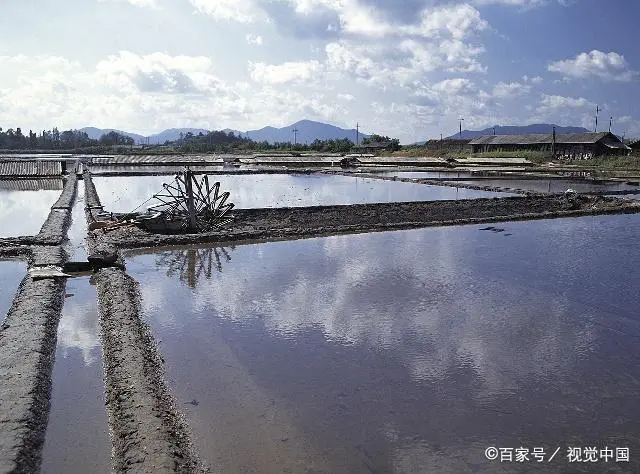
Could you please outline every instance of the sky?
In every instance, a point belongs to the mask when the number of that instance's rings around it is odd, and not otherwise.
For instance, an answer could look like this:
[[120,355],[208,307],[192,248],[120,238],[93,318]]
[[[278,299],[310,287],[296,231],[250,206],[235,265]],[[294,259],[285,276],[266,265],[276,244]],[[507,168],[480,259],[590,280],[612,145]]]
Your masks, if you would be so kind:
[[270,126],[282,127],[306,118],[349,128],[400,138],[403,144],[456,133],[462,117],[464,129],[479,129],[495,125],[522,125],[530,123],[553,123],[594,129],[595,111],[599,106],[599,131],[608,129],[611,116],[613,133],[640,139],[640,34],[637,29],[640,7],[638,0],[205,0],[1,0],[0,7],[0,127],[39,131],[56,127],[62,130],[90,126],[112,128],[148,135],[173,127],[250,130]]

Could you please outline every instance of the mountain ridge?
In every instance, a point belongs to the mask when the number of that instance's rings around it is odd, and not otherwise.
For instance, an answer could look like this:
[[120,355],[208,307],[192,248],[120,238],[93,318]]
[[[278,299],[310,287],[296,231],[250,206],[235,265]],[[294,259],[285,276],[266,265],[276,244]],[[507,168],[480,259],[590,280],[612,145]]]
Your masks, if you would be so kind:
[[[304,119],[283,127],[266,126],[259,129],[243,131],[227,128],[221,130],[227,133],[232,132],[236,135],[250,138],[255,141],[266,141],[270,143],[283,142],[311,143],[316,139],[323,140],[348,138],[356,142],[356,129],[346,129],[330,124]],[[104,134],[113,131],[133,138],[136,144],[146,144],[148,139],[148,144],[163,144],[167,141],[177,141],[180,137],[180,133],[185,134],[190,132],[196,135],[200,133],[206,134],[210,130],[198,128],[172,128],[147,136],[135,133],[109,128],[102,129],[94,127],[85,127],[78,130],[86,133],[91,139],[98,139]],[[368,134],[360,133],[359,140],[368,137]],[[293,129],[298,130],[294,135]]]

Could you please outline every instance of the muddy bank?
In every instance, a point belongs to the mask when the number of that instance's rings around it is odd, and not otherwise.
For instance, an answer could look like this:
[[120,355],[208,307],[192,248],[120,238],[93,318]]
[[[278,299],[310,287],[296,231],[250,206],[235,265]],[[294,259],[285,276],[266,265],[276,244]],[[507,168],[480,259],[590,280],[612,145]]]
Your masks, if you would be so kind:
[[52,209],[72,209],[75,198],[77,187],[77,177],[74,173],[67,176],[62,192],[60,196],[56,202],[52,207]]
[[63,279],[32,280],[27,276],[23,280],[5,321],[0,329],[0,422],[0,472],[37,472],[41,461],[41,454],[47,422],[51,387],[51,376],[57,339],[57,328],[64,299],[65,283]]
[[106,401],[113,446],[113,467],[116,472],[136,472],[145,473],[168,472],[200,472],[204,470],[193,450],[186,424],[179,413],[163,378],[162,360],[157,351],[157,347],[148,327],[140,318],[140,296],[137,282],[117,268],[101,269],[93,278],[98,290],[98,294],[106,389]]
[[85,202],[85,209],[91,209],[102,210],[103,207],[100,201],[100,199],[94,184],[91,178],[91,174],[86,170],[83,175],[83,179],[85,188],[85,192],[84,196]]
[[[303,168],[292,170],[284,168],[266,167],[258,169],[229,169],[220,167],[220,170],[200,170],[195,166],[190,167],[194,174],[221,175],[241,175],[264,174],[311,174],[317,172],[317,170],[305,169]],[[91,169],[91,176],[110,177],[137,176],[172,176],[183,170],[183,168],[171,170],[163,170],[157,167],[149,167],[149,169],[131,170],[115,171],[117,170],[99,170]],[[242,165],[246,167],[251,165]]]
[[537,195],[542,193],[535,193],[516,188],[488,186],[474,185],[463,183],[457,183],[452,180],[436,179],[406,178],[394,176],[384,176],[376,174],[355,172],[335,171],[322,171],[327,174],[340,175],[354,177],[359,177],[376,179],[390,181],[395,181],[421,184],[437,186],[443,186],[493,192],[504,192],[528,195]]
[[353,233],[463,224],[619,213],[640,213],[640,204],[618,199],[580,195],[568,200],[565,196],[545,195],[538,196],[464,200],[320,206],[296,208],[242,209],[234,211],[235,221],[228,228],[216,233],[173,235],[152,234],[136,227],[121,228],[107,232],[101,230],[93,232],[93,238],[100,242],[109,243],[121,248],[130,248],[195,243],[294,238],[346,233]]
[[30,249],[28,246],[20,245],[9,245],[3,246],[0,241],[0,258],[8,258],[28,256],[30,253]]

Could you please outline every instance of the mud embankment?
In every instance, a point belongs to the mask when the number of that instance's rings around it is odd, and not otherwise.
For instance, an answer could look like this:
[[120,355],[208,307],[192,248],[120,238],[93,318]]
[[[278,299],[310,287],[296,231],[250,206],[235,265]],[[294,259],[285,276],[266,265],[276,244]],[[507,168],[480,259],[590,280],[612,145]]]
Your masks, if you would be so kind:
[[640,204],[618,199],[580,195],[572,198],[554,195],[461,200],[321,206],[293,208],[243,209],[233,211],[235,220],[228,228],[214,233],[169,235],[151,233],[135,227],[128,227],[108,231],[100,230],[93,232],[93,238],[97,241],[114,245],[120,248],[130,248],[197,243],[221,243],[235,241],[296,238],[348,233],[356,233],[436,226],[580,216],[590,215],[640,212]]
[[[22,281],[4,323],[0,327],[0,419],[0,472],[37,472],[41,461],[41,453],[47,424],[51,386],[51,377],[57,341],[57,329],[63,304],[66,284],[64,279],[32,280],[28,275]],[[32,265],[58,264],[62,266],[64,254],[53,248],[40,248],[31,253]]]
[[84,196],[85,202],[85,209],[90,210],[94,210],[98,212],[103,210],[103,207],[93,181],[92,181],[90,172],[85,171],[83,175],[83,179],[85,188],[85,192]]
[[98,290],[102,346],[103,348],[107,407],[113,444],[114,468],[116,472],[136,472],[145,473],[168,472],[200,472],[204,470],[193,450],[186,423],[180,414],[164,381],[162,361],[148,327],[140,318],[140,296],[137,282],[119,269],[107,268],[99,271],[93,278]]
[[[545,193],[537,193],[516,188],[475,185],[463,183],[454,182],[455,180],[448,181],[440,178],[436,179],[408,178],[393,176],[384,176],[376,174],[356,172],[334,171],[327,170],[322,173],[345,176],[367,178],[391,181],[395,181],[436,186],[443,186],[484,191],[493,192],[502,192],[535,196],[536,195],[542,195]],[[466,178],[468,180],[475,178]]]

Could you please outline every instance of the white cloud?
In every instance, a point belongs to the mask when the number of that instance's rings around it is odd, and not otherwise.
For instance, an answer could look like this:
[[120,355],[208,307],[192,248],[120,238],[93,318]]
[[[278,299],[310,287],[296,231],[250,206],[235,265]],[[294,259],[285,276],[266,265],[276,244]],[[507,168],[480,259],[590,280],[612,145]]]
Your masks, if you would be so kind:
[[256,13],[258,10],[255,4],[250,0],[245,0],[241,1],[235,0],[188,0],[199,12],[209,15],[217,20],[230,20],[242,23],[249,23],[256,20]]
[[543,78],[540,76],[529,77],[528,75],[524,75],[522,78],[523,81],[530,84],[537,85],[541,84],[543,82]]
[[492,92],[492,96],[497,99],[507,99],[514,98],[525,95],[529,93],[531,89],[531,85],[524,84],[517,82],[506,83],[504,82],[500,82],[494,86]]
[[269,65],[261,62],[255,63],[249,63],[249,71],[251,79],[258,82],[269,84],[302,83],[312,81],[314,77],[322,72],[322,66],[317,60],[309,60],[311,61],[288,62],[278,65]]
[[245,38],[246,38],[247,43],[251,45],[261,45],[263,44],[263,40],[262,36],[259,35],[247,34]]
[[134,6],[139,7],[143,7],[158,8],[159,6],[156,0],[97,0],[102,3],[111,2],[128,3]]
[[555,95],[541,94],[541,101],[539,109],[545,109],[549,110],[558,109],[572,109],[588,107],[595,107],[595,104],[582,97],[577,98]]
[[460,40],[470,35],[470,34],[484,30],[488,27],[488,23],[481,16],[477,9],[467,4],[463,4],[422,10],[420,25],[416,26],[407,26],[401,29],[402,32],[409,34],[418,35],[428,38],[447,36]]
[[582,53],[578,55],[573,59],[564,60],[553,62],[548,66],[548,71],[562,74],[566,77],[573,78],[584,78],[594,76],[605,80],[622,81],[629,81],[638,74],[630,69],[623,55],[613,52],[605,53],[598,50],[594,50],[588,53]]

